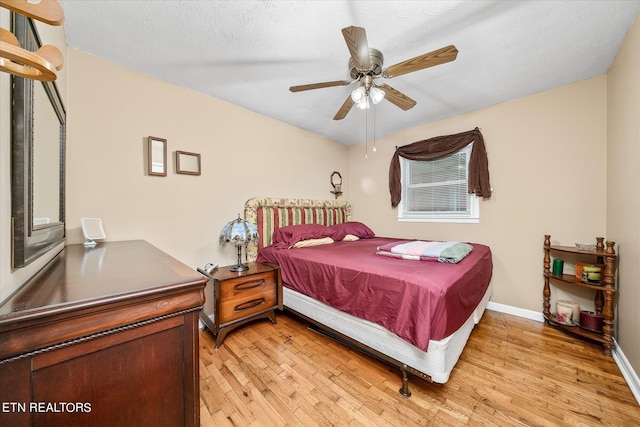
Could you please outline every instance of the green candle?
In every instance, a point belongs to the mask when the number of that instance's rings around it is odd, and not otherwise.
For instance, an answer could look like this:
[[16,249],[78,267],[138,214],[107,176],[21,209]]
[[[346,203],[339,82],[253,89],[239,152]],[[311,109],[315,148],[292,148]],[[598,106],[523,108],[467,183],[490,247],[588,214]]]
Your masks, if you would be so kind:
[[554,259],[553,262],[552,273],[555,275],[562,275],[563,273],[563,267],[564,261],[560,259]]

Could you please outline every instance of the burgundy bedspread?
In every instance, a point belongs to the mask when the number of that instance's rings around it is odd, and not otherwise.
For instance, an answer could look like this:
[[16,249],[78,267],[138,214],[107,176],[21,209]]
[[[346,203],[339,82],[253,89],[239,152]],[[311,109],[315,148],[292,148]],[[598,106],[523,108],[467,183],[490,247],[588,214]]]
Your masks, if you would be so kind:
[[261,249],[258,256],[257,262],[274,262],[280,265],[283,282],[285,286],[347,313],[377,323],[426,352],[430,339],[440,340],[455,332],[471,314],[482,298],[492,277],[492,258],[489,246],[472,243],[473,251],[458,264],[431,262],[418,262],[376,255],[376,247],[399,239],[375,237],[351,242],[338,241],[333,244],[295,249],[278,249],[271,246]]

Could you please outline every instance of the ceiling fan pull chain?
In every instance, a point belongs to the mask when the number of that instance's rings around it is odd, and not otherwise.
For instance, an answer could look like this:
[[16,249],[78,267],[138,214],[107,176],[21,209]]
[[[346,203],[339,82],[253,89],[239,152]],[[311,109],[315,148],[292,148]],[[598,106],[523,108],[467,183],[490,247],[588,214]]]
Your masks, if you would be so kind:
[[368,109],[365,109],[365,159],[368,159]]
[[372,150],[375,154],[376,150],[376,107],[374,102],[373,109],[373,148]]

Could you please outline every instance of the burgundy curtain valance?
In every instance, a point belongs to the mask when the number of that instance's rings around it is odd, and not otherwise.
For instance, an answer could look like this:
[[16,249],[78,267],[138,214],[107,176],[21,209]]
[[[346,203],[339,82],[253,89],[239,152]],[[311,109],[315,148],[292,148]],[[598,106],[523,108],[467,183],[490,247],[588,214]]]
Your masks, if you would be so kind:
[[401,199],[401,172],[399,156],[407,159],[424,161],[435,160],[448,156],[461,150],[474,141],[469,161],[468,182],[468,193],[475,193],[478,197],[489,198],[491,194],[487,155],[482,134],[478,128],[473,130],[456,134],[440,136],[416,142],[397,148],[391,160],[389,172],[389,186],[392,207],[396,207]]

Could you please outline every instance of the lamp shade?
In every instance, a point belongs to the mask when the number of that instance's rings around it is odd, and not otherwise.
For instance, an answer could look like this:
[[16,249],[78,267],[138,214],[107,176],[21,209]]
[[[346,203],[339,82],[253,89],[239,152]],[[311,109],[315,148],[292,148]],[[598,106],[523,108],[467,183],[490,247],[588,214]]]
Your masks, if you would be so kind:
[[364,87],[361,86],[352,91],[351,96],[352,100],[357,104],[364,102],[367,96],[367,93]]
[[361,102],[356,103],[356,106],[357,108],[362,110],[370,108],[370,106],[369,97],[365,97]]
[[237,272],[247,271],[249,267],[243,264],[241,260],[242,247],[248,243],[253,241],[257,242],[259,239],[257,228],[254,224],[244,220],[242,220],[239,214],[237,219],[226,224],[221,231],[219,240],[221,245],[228,243],[231,243],[237,247],[237,264],[229,269],[232,271]]
[[236,246],[242,246],[249,242],[253,241],[258,242],[259,238],[257,227],[253,224],[243,219],[238,214],[238,218],[226,224],[221,231],[219,240],[221,245],[228,243],[232,243]]
[[373,86],[370,90],[370,95],[372,100],[374,104],[378,104],[384,98],[385,94],[385,92],[377,87]]

